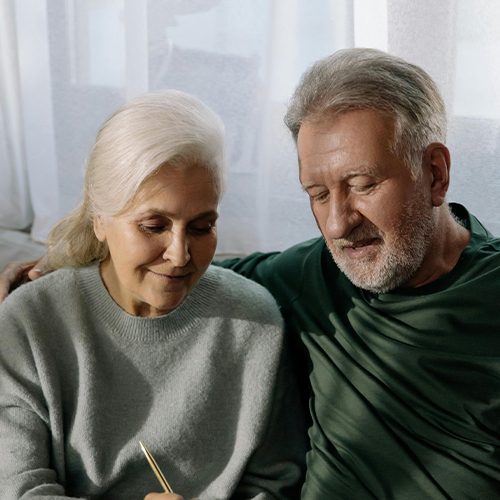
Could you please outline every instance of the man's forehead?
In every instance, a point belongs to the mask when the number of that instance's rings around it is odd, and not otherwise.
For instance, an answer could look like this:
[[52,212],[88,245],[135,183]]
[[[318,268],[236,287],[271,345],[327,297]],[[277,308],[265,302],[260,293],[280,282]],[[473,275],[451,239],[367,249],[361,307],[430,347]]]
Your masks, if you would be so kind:
[[310,156],[332,153],[336,154],[350,149],[350,154],[355,154],[357,150],[379,149],[392,150],[392,146],[395,132],[394,120],[390,117],[377,111],[369,110],[356,110],[337,115],[327,115],[311,121],[304,121],[299,130],[297,141],[297,150],[300,163]]

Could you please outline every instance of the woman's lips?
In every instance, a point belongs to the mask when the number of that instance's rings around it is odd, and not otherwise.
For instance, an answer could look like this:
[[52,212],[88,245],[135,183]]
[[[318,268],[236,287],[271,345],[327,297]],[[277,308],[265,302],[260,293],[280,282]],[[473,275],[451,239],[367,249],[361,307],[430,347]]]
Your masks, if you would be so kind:
[[168,285],[173,284],[180,284],[184,282],[189,278],[190,274],[185,272],[183,274],[172,272],[162,273],[150,270],[149,268],[150,273],[154,276],[154,278],[159,280],[163,282]]

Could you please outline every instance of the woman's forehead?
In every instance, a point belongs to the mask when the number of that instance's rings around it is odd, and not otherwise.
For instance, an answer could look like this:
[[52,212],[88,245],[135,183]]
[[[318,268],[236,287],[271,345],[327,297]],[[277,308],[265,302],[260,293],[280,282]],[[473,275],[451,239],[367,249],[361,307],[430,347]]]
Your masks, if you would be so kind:
[[163,168],[146,180],[128,205],[124,213],[150,213],[154,212],[175,215],[181,213],[195,212],[200,213],[210,212],[217,213],[217,208],[219,201],[219,194],[217,186],[212,174],[207,168],[198,166],[188,166],[186,167],[175,167]]

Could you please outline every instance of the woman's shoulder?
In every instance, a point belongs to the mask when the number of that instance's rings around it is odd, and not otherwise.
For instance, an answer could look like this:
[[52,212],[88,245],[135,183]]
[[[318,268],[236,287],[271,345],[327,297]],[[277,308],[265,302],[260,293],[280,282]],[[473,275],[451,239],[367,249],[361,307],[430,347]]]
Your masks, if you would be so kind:
[[268,290],[261,285],[228,269],[226,269],[216,266],[210,266],[201,281],[200,284],[208,295],[212,300],[214,306],[223,311],[230,311],[234,315],[243,315],[246,319],[263,322],[277,323],[281,323],[281,316],[275,300]]
[[78,290],[75,286],[76,275],[80,272],[77,268],[62,268],[47,274],[33,281],[23,284],[9,294],[5,300],[0,306],[0,311],[5,314],[13,310],[18,316],[20,310],[33,311],[45,308],[49,302],[52,306],[63,303],[68,300]]
[[239,298],[243,300],[256,301],[275,305],[275,301],[265,287],[229,269],[226,269],[215,266],[210,266],[205,274],[208,283],[217,288],[219,293],[228,298]]

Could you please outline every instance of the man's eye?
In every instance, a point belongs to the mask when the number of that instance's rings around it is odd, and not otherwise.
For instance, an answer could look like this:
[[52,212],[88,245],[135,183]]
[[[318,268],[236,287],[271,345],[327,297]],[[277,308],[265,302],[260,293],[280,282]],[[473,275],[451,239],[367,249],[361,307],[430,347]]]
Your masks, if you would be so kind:
[[368,183],[370,184],[351,185],[350,187],[351,191],[358,193],[363,193],[371,191],[376,185],[375,183]]
[[309,195],[311,200],[315,202],[319,202],[319,203],[323,202],[327,200],[329,196],[329,191],[325,191],[318,193]]

